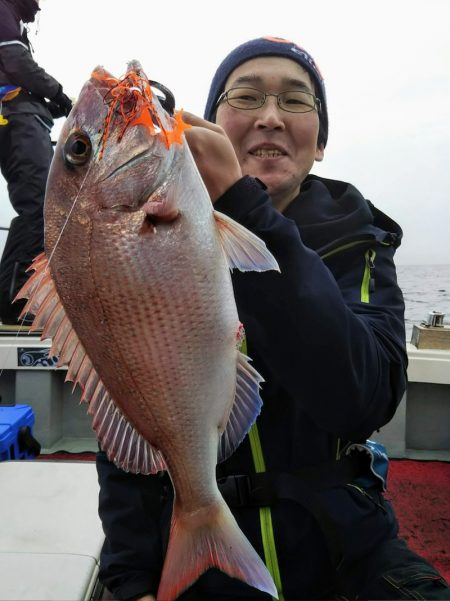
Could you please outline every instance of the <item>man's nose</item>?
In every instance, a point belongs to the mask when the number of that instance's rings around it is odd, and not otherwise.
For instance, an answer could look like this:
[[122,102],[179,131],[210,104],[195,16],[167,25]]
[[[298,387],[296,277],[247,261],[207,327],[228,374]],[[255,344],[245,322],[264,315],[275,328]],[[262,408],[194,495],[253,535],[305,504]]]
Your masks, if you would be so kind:
[[285,128],[282,109],[278,105],[277,98],[274,96],[267,96],[264,105],[258,109],[257,120],[256,118],[255,126],[260,128],[283,129]]

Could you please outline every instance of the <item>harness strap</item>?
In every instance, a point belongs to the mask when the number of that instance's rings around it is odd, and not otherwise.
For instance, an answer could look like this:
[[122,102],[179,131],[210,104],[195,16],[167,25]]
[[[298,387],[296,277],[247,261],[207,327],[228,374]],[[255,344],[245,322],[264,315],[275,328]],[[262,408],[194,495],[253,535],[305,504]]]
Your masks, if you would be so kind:
[[287,500],[295,502],[305,508],[316,520],[323,534],[334,569],[338,570],[342,562],[343,558],[339,536],[334,522],[327,511],[323,508],[319,491],[348,483],[361,473],[361,459],[357,456],[349,456],[339,461],[302,469],[293,473],[281,472],[262,472],[251,474],[233,475],[218,479],[219,488],[227,503],[231,507],[270,507],[280,500]]
[[[277,591],[279,601],[285,601],[282,586],[281,575],[279,566],[271,513],[271,508],[267,506],[259,507],[259,511],[261,534],[264,552],[265,562],[268,569],[273,578]],[[254,465],[255,473],[266,472],[265,462],[257,425],[255,422],[249,432],[249,439]],[[275,601],[274,597],[271,598]]]

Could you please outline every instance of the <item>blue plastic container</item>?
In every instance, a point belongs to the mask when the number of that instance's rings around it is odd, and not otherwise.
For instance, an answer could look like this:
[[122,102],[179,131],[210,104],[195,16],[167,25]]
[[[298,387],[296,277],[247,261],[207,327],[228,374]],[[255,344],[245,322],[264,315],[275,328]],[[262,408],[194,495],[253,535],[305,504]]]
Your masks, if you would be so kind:
[[23,459],[30,459],[35,457],[34,453],[30,452],[30,450],[19,444],[19,434],[22,428],[28,427],[31,434],[35,420],[34,413],[31,406],[22,404],[9,407],[0,407],[0,461]]

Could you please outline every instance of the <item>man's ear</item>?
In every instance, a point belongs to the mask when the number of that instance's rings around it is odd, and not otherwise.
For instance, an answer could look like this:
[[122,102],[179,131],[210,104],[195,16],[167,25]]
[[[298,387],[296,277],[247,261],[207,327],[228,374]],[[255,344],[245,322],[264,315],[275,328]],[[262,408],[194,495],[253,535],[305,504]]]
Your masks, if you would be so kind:
[[315,156],[315,161],[317,161],[319,162],[323,160],[324,156],[324,144],[322,143],[317,145]]

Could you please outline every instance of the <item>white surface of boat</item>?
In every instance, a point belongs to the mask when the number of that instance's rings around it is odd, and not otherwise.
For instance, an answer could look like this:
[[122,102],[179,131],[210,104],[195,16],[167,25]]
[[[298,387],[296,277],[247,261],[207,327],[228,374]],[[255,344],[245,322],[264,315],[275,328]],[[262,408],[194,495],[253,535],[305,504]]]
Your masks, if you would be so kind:
[[89,601],[92,597],[97,580],[100,552],[104,537],[98,514],[98,485],[95,463],[89,462],[31,460],[27,461],[0,461],[0,507],[1,525],[0,548],[0,601]]

